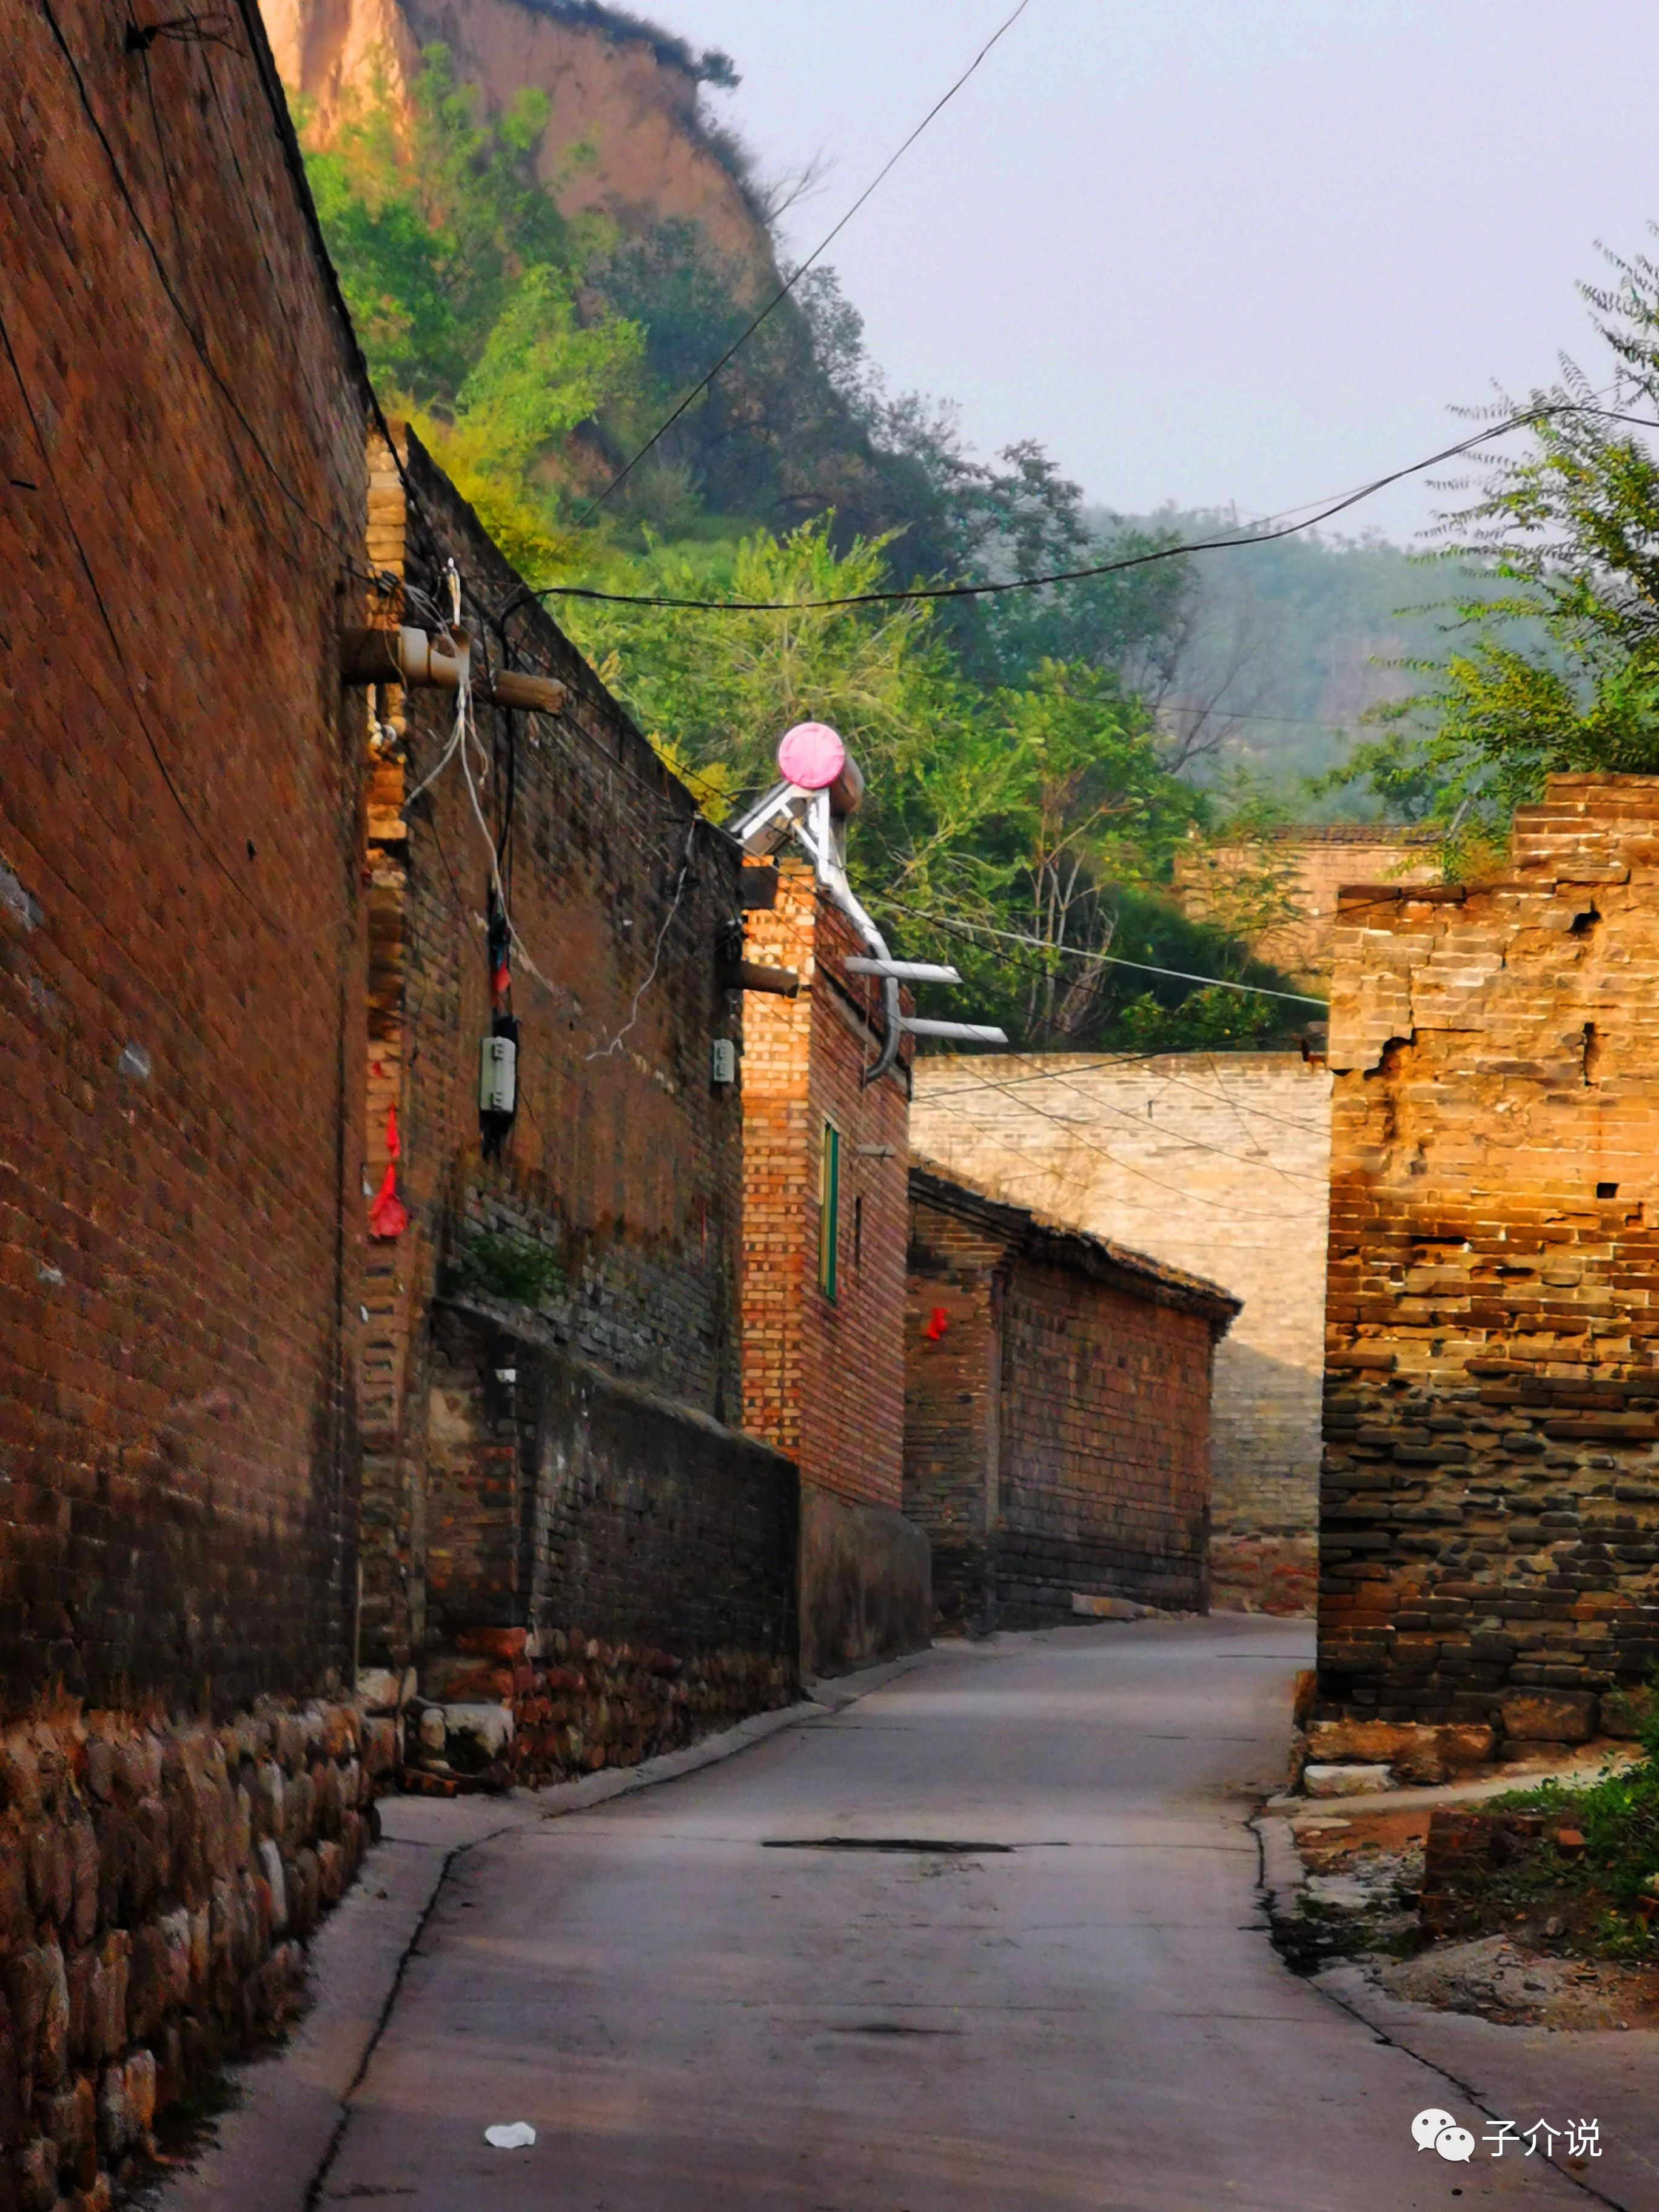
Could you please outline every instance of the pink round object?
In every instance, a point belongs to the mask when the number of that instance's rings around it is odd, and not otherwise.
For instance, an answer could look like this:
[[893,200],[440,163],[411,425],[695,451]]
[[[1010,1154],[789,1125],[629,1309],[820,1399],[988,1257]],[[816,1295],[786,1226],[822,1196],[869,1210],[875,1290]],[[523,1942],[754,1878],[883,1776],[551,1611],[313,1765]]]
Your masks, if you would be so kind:
[[828,725],[810,720],[793,726],[781,740],[776,752],[779,769],[783,776],[801,789],[815,791],[829,788],[840,777],[847,763],[846,746],[837,732]]

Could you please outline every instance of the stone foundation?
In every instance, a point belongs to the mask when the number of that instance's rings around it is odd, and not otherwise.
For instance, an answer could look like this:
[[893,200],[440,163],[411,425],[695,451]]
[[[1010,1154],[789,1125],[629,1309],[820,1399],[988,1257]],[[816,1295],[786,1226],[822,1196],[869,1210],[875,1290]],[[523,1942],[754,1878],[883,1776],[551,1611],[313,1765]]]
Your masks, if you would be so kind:
[[745,1650],[714,1650],[683,1657],[651,1646],[607,1642],[575,1630],[550,1632],[538,1641],[523,1629],[484,1628],[459,1633],[455,1650],[428,1661],[422,1671],[422,1692],[403,1712],[405,1785],[428,1794],[558,1782],[608,1767],[629,1766],[719,1732],[756,1712],[788,1705],[795,1696],[794,1668],[787,1657]]
[[261,1706],[224,1724],[158,1723],[121,1714],[64,1708],[9,1729],[0,1744],[0,2202],[9,2212],[94,2212],[111,2203],[112,2187],[143,2165],[156,2118],[228,2056],[250,2047],[283,2027],[298,2003],[307,1936],[353,1878],[374,1826],[373,1793],[396,1759],[393,1724],[364,1718],[352,1703]]

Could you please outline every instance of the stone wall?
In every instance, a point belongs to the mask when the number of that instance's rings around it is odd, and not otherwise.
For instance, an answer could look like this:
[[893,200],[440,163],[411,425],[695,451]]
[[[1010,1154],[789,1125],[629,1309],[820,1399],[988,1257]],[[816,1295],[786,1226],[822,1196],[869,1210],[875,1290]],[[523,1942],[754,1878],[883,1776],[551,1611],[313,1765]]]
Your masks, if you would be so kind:
[[1516,813],[1510,875],[1438,891],[1376,884],[1345,891],[1333,997],[1334,1116],[1325,1477],[1322,1522],[1320,1717],[1492,1726],[1510,1744],[1583,1740],[1595,1731],[1604,1692],[1644,1677],[1659,1652],[1659,1037],[1650,1012],[1659,990],[1659,779],[1553,776],[1544,803]]
[[224,1726],[167,1724],[59,1702],[0,1738],[0,2200],[22,2212],[51,2212],[55,2204],[107,2212],[112,2185],[143,2170],[156,2118],[212,2065],[279,2031],[301,2002],[305,1939],[355,1873],[374,1826],[373,1790],[394,1758],[394,1728],[337,1701],[299,1708],[269,1701]]
[[[561,632],[533,604],[509,621],[514,663],[563,681],[569,698],[556,716],[478,709],[472,772],[493,842],[510,817],[501,867],[514,929],[510,1004],[520,1024],[518,1118],[498,1159],[483,1157],[477,1104],[478,1052],[492,1008],[483,932],[490,855],[458,760],[405,808],[403,794],[433,770],[453,736],[453,694],[385,691],[369,819],[374,963],[365,1074],[369,1120],[360,1211],[392,1167],[409,1224],[396,1238],[370,1239],[364,1345],[364,1657],[401,1666],[430,1641],[428,1545],[442,1546],[427,1498],[432,1299],[449,1288],[516,1295],[573,1357],[723,1424],[736,1424],[740,1401],[737,1308],[743,1125],[738,1092],[711,1082],[711,1040],[742,1036],[742,998],[723,981],[722,949],[738,927],[737,848],[707,821]],[[372,486],[375,560],[412,589],[414,613],[447,595],[444,562],[456,558],[480,650],[499,665],[503,647],[480,611],[504,608],[520,582],[414,438],[404,435],[404,482],[382,451]]]
[[1211,1352],[1237,1308],[1212,1286],[988,1197],[918,1163],[912,1169],[905,1449],[905,1508],[933,1543],[935,1613],[940,1626],[957,1631],[1033,1626],[1071,1618],[1077,1597],[1119,1597],[1163,1607],[1203,1608],[1207,1602]]
[[[4,9],[0,166],[0,709],[9,738],[0,803],[0,1695],[14,1709],[54,1680],[94,1699],[135,1689],[238,1699],[264,1687],[309,1692],[349,1664],[356,1475],[348,1380],[356,1326],[353,1254],[343,1243],[343,1182],[358,1149],[362,1106],[342,1061],[358,1030],[360,709],[340,688],[337,630],[364,603],[364,385],[261,42],[230,69],[221,49],[172,44],[151,58],[128,53],[107,8],[64,0],[61,46],[40,9]],[[191,240],[186,296],[167,289],[179,237]]]
[[1215,1353],[1212,1435],[1213,1486],[1212,1601],[1294,1611],[1313,1603],[1323,1334],[1329,1078],[1323,1066],[1288,1052],[1120,1058],[1079,1054],[922,1059],[916,1063],[911,1130],[915,1152],[1003,1197],[1218,1284],[1243,1303],[1239,1316]]

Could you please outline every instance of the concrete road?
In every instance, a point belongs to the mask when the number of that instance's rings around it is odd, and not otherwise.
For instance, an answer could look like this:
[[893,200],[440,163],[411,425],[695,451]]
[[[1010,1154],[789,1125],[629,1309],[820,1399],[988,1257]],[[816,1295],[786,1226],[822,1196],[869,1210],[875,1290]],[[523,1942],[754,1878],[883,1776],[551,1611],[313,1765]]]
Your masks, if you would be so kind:
[[[1407,2212],[1415,2207],[1589,2207],[1577,2180],[1534,2158],[1449,2164],[1413,2142],[1411,2118],[1429,2105],[1464,2114],[1455,2086],[1283,1970],[1262,1931],[1249,1796],[1283,1760],[1291,1673],[1306,1659],[1300,1625],[1224,1618],[1072,1630],[938,1654],[836,1717],[791,1728],[726,1764],[593,1811],[520,1825],[457,1857],[414,1953],[314,2202],[392,2201],[404,2212]],[[532,2149],[490,2149],[484,2126],[524,2119],[538,2130]]]

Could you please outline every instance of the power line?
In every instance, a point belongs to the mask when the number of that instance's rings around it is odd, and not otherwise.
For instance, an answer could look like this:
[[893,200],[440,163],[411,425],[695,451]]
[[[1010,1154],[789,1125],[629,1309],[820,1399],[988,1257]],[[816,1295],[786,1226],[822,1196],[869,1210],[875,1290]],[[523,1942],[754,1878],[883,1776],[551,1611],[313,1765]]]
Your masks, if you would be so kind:
[[[1038,1082],[1058,1084],[1089,1101],[1092,1106],[1144,1128],[1146,1125],[1132,1111],[1098,1097],[1084,1082],[1088,1071],[1048,1069],[1036,1076],[1013,1077],[994,1084],[990,1077],[976,1075],[973,1080],[951,1088],[927,1089],[923,1105],[946,1099],[969,1097],[988,1085],[1007,1092]],[[1164,1126],[1159,1133],[1168,1140],[1185,1148],[1206,1152],[1244,1166],[1264,1166],[1286,1181],[1323,1183],[1319,1176],[1282,1167],[1264,1155],[1243,1156],[1216,1145]],[[1161,1052],[1109,1057],[1112,1071],[1170,1056]],[[1225,1091],[1206,1091],[1200,1086],[1188,1085],[1200,1090],[1200,1095],[1231,1107],[1237,1119],[1241,1111]],[[990,1059],[1030,1060],[1037,1055],[1014,1052],[967,1062],[977,1068],[988,1065]],[[1316,1136],[1319,1132],[1303,1123],[1289,1122],[1285,1125]],[[1158,1078],[1166,1090],[1182,1079],[1164,1076]],[[1242,1125],[1240,1129],[1247,1142],[1252,1141],[1250,1132]],[[1041,1112],[1035,1101],[1026,1101],[1033,1112]],[[1052,1117],[1071,1125],[1066,1117]],[[1213,1065],[1218,1055],[1207,1054]]]
[[1095,579],[1200,553],[1249,547],[1274,542],[1316,526],[1401,481],[1469,452],[1494,437],[1562,415],[1586,415],[1659,429],[1659,421],[1578,403],[1563,402],[1534,408],[1491,425],[1467,439],[1375,479],[1299,520],[1252,532],[1179,543],[1109,561],[1036,576],[985,582],[963,582],[867,592],[817,599],[780,601],[671,598],[650,594],[616,592],[589,586],[565,585],[526,587],[508,603],[507,612],[524,598],[559,597],[625,606],[722,613],[798,612],[906,603],[948,601],[998,596]]
[[[1189,1203],[1195,1203],[1254,1220],[1316,1219],[1319,1209],[1297,1213],[1265,1212],[1256,1209],[1231,1205],[1227,1201],[1208,1199],[1186,1187],[1174,1185],[1130,1164],[1084,1135],[1079,1121],[1048,1111],[1034,1100],[1021,1101],[1036,1115],[1068,1131],[1075,1140],[1100,1157],[1115,1169],[1166,1192],[1173,1193]],[[1010,1083],[977,1078],[971,1088],[979,1091],[1006,1091],[1014,1087]]]
[[[162,257],[137,204],[110,139],[96,113],[82,71],[49,0],[39,0],[40,9],[73,77],[82,110],[103,151],[117,192],[155,268],[163,290],[189,337],[191,345],[224,403],[238,423],[283,500],[338,553],[341,544],[330,526],[313,515],[271,457],[230,384],[214,363],[185,303],[175,289]],[[343,556],[357,574],[352,554]]]
[[[1283,1180],[1318,1183],[1322,1190],[1328,1188],[1328,1178],[1311,1176],[1297,1170],[1280,1168],[1274,1163],[1231,1152],[1221,1146],[1193,1138],[1176,1135],[1175,1132],[1164,1132],[1186,1148],[1201,1151],[1247,1167],[1257,1167],[1265,1164]],[[1091,1096],[1080,1084],[1062,1075],[1060,1079],[1062,1086],[1088,1101]],[[1136,1118],[1122,1109],[1108,1106],[1108,1110],[1133,1121]],[[1073,1126],[1066,1117],[1057,1116],[1065,1126]],[[1091,1105],[1106,1103],[1090,1100]]]
[[197,821],[174,780],[145,714],[137,690],[128,672],[128,660],[61,485],[4,319],[0,319],[0,343],[15,380],[37,449],[63,517],[65,528],[113,653],[116,668],[158,774],[191,833],[240,899],[278,938],[286,939],[289,933],[231,870],[218,847]]
[[1030,935],[928,913],[889,896],[872,894],[879,902],[915,919],[959,935],[981,936],[1091,963],[1121,967],[1238,993],[1292,1001],[1328,1010],[1328,1002],[1308,994],[1286,992],[1222,978],[1204,975],[1104,953],[1054,945]]
[[[1162,1048],[1137,1054],[1063,1054],[1055,1056],[1099,1061],[1111,1075],[1128,1068],[1148,1066],[1152,1061],[1188,1057],[1180,1052]],[[1237,1109],[1310,1135],[1321,1134],[1320,1126],[1274,1114],[1270,1109],[1245,1104]],[[1067,1072],[1060,1069],[1043,1069],[1033,1074],[1011,1078],[1000,1087],[1008,1091],[1040,1084],[1067,1081]],[[1029,1060],[1041,1059],[1041,1054],[1013,1053],[1006,1055],[994,1054],[969,1060],[962,1055],[927,1055],[916,1063],[923,1067],[945,1064],[945,1058],[963,1060],[964,1064],[980,1067],[1003,1057]],[[1196,1091],[1201,1097],[1226,1100],[1224,1093],[1211,1091],[1185,1077],[1161,1073],[1158,1079],[1166,1087],[1175,1085]],[[928,1085],[931,1098],[945,1098],[965,1096],[981,1085],[980,1078],[951,1089],[933,1090]],[[1079,1082],[1094,1071],[1088,1067],[1069,1071]],[[1214,1063],[1220,1056],[1212,1051],[1205,1055]]]
[[[1165,1128],[1161,1133],[1167,1139],[1187,1148],[1205,1152],[1241,1165],[1256,1167],[1265,1165],[1285,1180],[1319,1183],[1324,1188],[1326,1178],[1282,1167],[1260,1155],[1241,1155],[1205,1140]],[[1094,1099],[1080,1081],[1060,1073],[1053,1079],[1081,1097],[1088,1098],[1092,1105],[1140,1127],[1146,1126],[1136,1115],[1104,1099]],[[1243,1131],[1249,1141],[1249,1130]]]
[[702,378],[686,392],[654,432],[591,502],[578,519],[577,527],[586,521],[646,458],[828,250],[829,246],[867,202],[897,163],[961,89],[1029,5],[1030,0],[1018,0],[1018,3],[988,40],[964,70],[934,104],[805,260],[799,264]]

